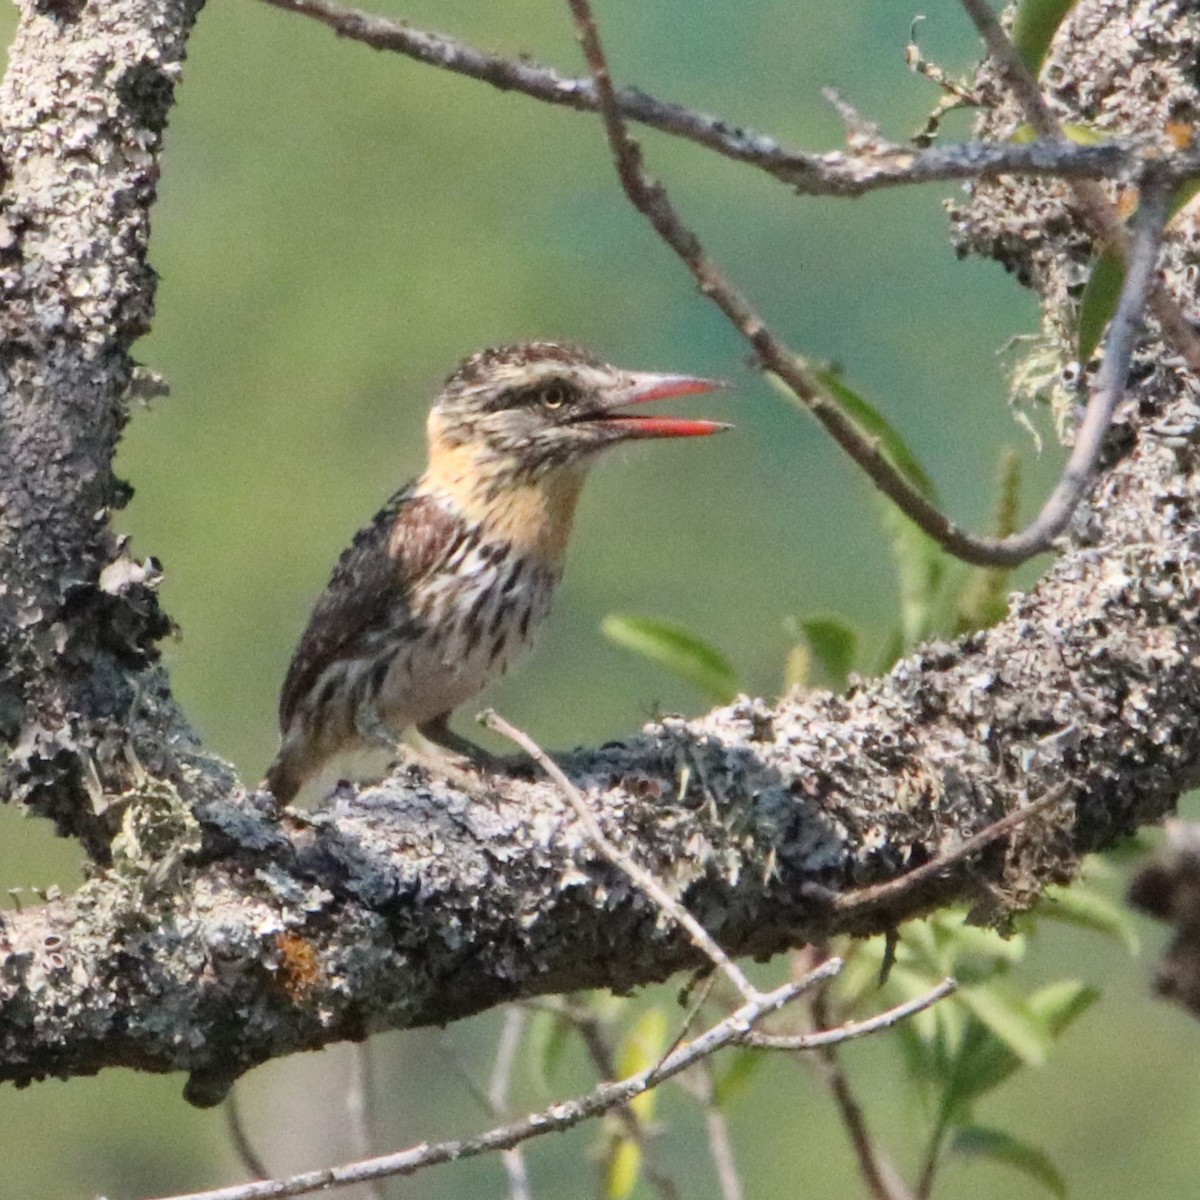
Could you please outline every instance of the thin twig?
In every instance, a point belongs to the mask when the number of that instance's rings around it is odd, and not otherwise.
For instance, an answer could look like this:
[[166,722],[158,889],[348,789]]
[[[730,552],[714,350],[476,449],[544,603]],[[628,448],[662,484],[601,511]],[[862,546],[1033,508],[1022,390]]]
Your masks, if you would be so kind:
[[[375,1140],[371,1122],[372,1064],[369,1043],[362,1042],[351,1045],[351,1070],[345,1098],[345,1105],[350,1133],[351,1151],[357,1159],[371,1157],[375,1149]],[[366,1184],[369,1195],[375,1200],[386,1200],[387,1193],[382,1180],[373,1180]]]
[[1142,182],[1135,237],[1120,298],[1106,338],[1103,361],[1070,454],[1057,483],[1035,519],[1023,530],[992,542],[1016,563],[1050,548],[1055,538],[1063,532],[1091,483],[1114,412],[1125,393],[1130,361],[1149,295],[1155,285],[1155,271],[1162,235],[1169,213],[1170,190],[1166,185],[1147,176]]
[[484,725],[515,743],[531,756],[553,781],[574,811],[594,845],[609,862],[623,872],[649,899],[683,928],[694,944],[733,985],[745,1000],[752,1002],[759,994],[743,973],[694,916],[648,872],[608,839],[580,792],[550,757],[526,734],[489,709],[479,717]]
[[[1008,83],[1026,120],[1043,139],[1061,144],[1066,141],[1060,122],[1042,92],[1038,82],[985,0],[960,0],[982,38],[988,51]],[[1076,209],[1093,238],[1117,253],[1131,272],[1133,253],[1129,238],[1119,215],[1100,184],[1093,180],[1077,179],[1068,183],[1074,197]],[[1183,356],[1193,371],[1200,372],[1200,337],[1165,286],[1156,281],[1149,292],[1148,304],[1167,338]]]
[[[611,1044],[605,1036],[602,1021],[593,1008],[585,1002],[570,1002],[559,999],[559,1003],[541,1004],[570,1023],[579,1035],[598,1075],[603,1079],[612,1079],[616,1074],[615,1057]],[[626,1136],[636,1143],[642,1155],[642,1165],[645,1176],[663,1200],[679,1200],[679,1189],[673,1178],[658,1165],[653,1156],[651,1140],[645,1127],[634,1108],[627,1104],[616,1107],[614,1114],[623,1126]]]
[[236,1153],[243,1167],[253,1178],[262,1180],[270,1178],[270,1173],[249,1137],[243,1120],[238,1097],[238,1090],[236,1086],[229,1091],[224,1104],[227,1130]]
[[[1034,126],[1048,131],[1044,143],[1022,146],[972,143],[957,147],[820,156],[784,150],[769,136],[735,129],[718,118],[670,104],[633,89],[614,90],[597,37],[583,37],[594,79],[568,79],[545,67],[481,51],[458,40],[321,0],[264,0],[274,6],[314,18],[344,36],[550,103],[604,113],[615,156],[633,170],[621,171],[627,194],[689,267],[701,288],[750,342],[763,366],[780,378],[882,492],[923,531],[954,556],[979,566],[1013,566],[1051,549],[1086,490],[1095,462],[1081,450],[1099,446],[1103,437],[1079,440],[1061,481],[1028,529],[1005,538],[976,537],[961,529],[895,470],[875,439],[865,435],[832,398],[811,365],[772,335],[747,301],[706,257],[696,237],[678,221],[662,188],[642,178],[639,203],[628,185],[641,174],[640,154],[623,130],[623,119],[634,119],[758,167],[808,194],[856,195],[875,187],[940,179],[991,178],[1001,174],[1077,176],[1076,195],[1095,236],[1128,257],[1130,240],[1094,178],[1120,178],[1139,171],[1145,156],[1134,146],[1079,147],[1065,138],[1036,86],[1020,88]],[[1200,370],[1200,341],[1169,294],[1155,282],[1150,291],[1151,306],[1165,330],[1195,369]],[[1200,170],[1197,151],[1166,156],[1154,166],[1162,179],[1179,180]],[[1109,395],[1093,395],[1094,412],[1112,411]],[[582,11],[595,34],[589,8],[573,6],[578,22]],[[973,17],[987,6],[964,0]],[[991,17],[1002,44],[1012,46]]]
[[[1078,439],[1062,477],[1038,516],[1024,531],[1002,538],[977,537],[962,530],[895,469],[883,453],[877,439],[867,437],[830,394],[811,365],[774,336],[745,297],[707,255],[694,232],[682,223],[663,185],[646,176],[639,145],[628,135],[589,0],[568,0],[600,100],[602,116],[619,179],[629,199],[690,270],[702,293],[709,297],[751,344],[763,368],[777,375],[805,405],[879,489],[917,525],[947,551],[966,562],[988,566],[1013,566],[1049,549],[1064,528],[1088,485],[1108,420],[1122,393],[1128,356],[1112,337],[1107,351],[1115,366],[1103,375],[1107,385],[1094,392],[1084,424],[1088,435]],[[1145,273],[1135,273],[1131,265],[1121,299],[1139,312],[1149,281]],[[1157,247],[1157,234],[1151,232],[1146,243],[1152,251]]]
[[[760,169],[801,194],[854,197],[881,188],[945,181],[991,179],[1006,175],[1120,180],[1139,170],[1145,149],[1131,141],[1109,140],[1094,146],[1059,140],[1024,143],[967,142],[915,152],[907,148],[857,155],[838,151],[816,154],[785,148],[772,136],[734,125],[724,119],[657,98],[633,87],[615,93],[624,117]],[[597,112],[601,106],[591,79],[569,77],[524,57],[512,58],[477,48],[462,40],[325,0],[263,0],[271,6],[316,20],[341,37],[544,102],[576,111]],[[1171,179],[1185,179],[1200,170],[1200,148],[1165,155],[1161,165]]]
[[921,887],[941,875],[949,868],[971,857],[1035,815],[1066,799],[1072,790],[1068,784],[1051,790],[1037,799],[1005,815],[959,845],[907,873],[882,883],[835,896],[831,901],[832,908],[843,914],[886,903]]
[[[512,1005],[506,1010],[504,1024],[497,1045],[496,1056],[487,1091],[487,1098],[494,1115],[501,1119],[509,1114],[509,1092],[513,1068],[525,1029],[526,1013],[520,1006]],[[501,1158],[509,1184],[509,1200],[530,1200],[531,1194],[528,1173],[521,1147],[512,1147],[501,1152]]]
[[799,1035],[782,1035],[756,1031],[747,1034],[743,1040],[744,1044],[758,1048],[783,1051],[805,1051],[836,1045],[878,1032],[931,1007],[955,991],[958,983],[952,978],[946,978],[927,994],[907,1001],[872,1017],[839,1025],[832,1028]]
[[[910,1200],[900,1189],[893,1186],[895,1182],[885,1168],[885,1164],[867,1124],[865,1114],[852,1089],[849,1078],[834,1045],[827,1043],[817,1048],[816,1061],[821,1077],[829,1090],[852,1145],[863,1181],[873,1200]],[[815,1025],[820,1027],[829,1024],[828,997],[825,989],[818,989],[809,1001],[809,1008]]]
[[692,1000],[676,1035],[664,1053],[664,1057],[670,1054],[684,1041],[711,994],[716,978],[714,973],[710,972],[696,985],[697,993]]
[[724,1112],[717,1103],[714,1072],[711,1059],[701,1064],[697,1073],[699,1077],[699,1098],[704,1107],[706,1128],[711,1157],[720,1189],[721,1200],[743,1200],[744,1191],[734,1157],[732,1141]]
[[[511,1116],[508,1099],[512,1070],[525,1022],[525,1009],[515,1004],[507,1009],[496,1051],[492,1072],[486,1087],[480,1085],[460,1055],[457,1047],[448,1035],[443,1035],[437,1042],[437,1049],[484,1113],[497,1120],[508,1120]],[[529,1200],[530,1190],[526,1167],[521,1149],[516,1147],[499,1152],[508,1182],[510,1200]]]
[[616,1082],[601,1085],[577,1099],[559,1102],[517,1121],[474,1136],[418,1146],[378,1158],[294,1175],[286,1178],[248,1183],[219,1189],[160,1198],[164,1200],[276,1200],[374,1179],[410,1175],[426,1167],[508,1149],[535,1137],[566,1130],[627,1102],[728,1046],[739,1042],[760,1020],[787,1005],[808,987],[808,980],[794,981],[766,993],[761,993],[654,1066]]
[[435,1043],[437,1051],[482,1112],[488,1116],[501,1117],[506,1115],[495,1111],[491,1103],[487,1088],[477,1081],[462,1056],[452,1037],[446,1032]]
[[924,1154],[922,1168],[914,1194],[914,1200],[929,1200],[937,1174],[942,1162],[942,1149],[949,1126],[949,1120],[944,1116],[940,1116],[932,1132]]

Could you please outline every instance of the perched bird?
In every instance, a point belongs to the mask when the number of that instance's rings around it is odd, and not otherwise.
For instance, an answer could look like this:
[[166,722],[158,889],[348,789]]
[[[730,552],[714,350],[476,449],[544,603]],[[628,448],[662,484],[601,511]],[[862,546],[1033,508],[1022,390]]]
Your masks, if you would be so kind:
[[589,467],[601,452],[633,439],[705,436],[729,427],[718,422],[626,413],[625,406],[715,389],[717,382],[683,375],[628,372],[603,363],[579,349],[544,341],[485,350],[465,360],[446,382],[428,414],[428,467],[415,481],[395,494],[343,553],[309,620],[284,680],[279,706],[282,745],[263,782],[283,804],[335,753],[371,745],[393,746],[409,727],[449,750],[472,757],[476,747],[448,729],[449,714],[508,668],[547,614],[561,573],[577,500]]

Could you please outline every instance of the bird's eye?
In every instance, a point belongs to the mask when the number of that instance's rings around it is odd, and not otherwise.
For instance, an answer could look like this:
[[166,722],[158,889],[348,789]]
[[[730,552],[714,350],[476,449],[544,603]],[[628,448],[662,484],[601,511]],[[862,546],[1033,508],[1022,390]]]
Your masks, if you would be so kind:
[[567,397],[565,388],[560,384],[551,384],[542,389],[539,397],[542,405],[549,409],[559,409],[566,401]]

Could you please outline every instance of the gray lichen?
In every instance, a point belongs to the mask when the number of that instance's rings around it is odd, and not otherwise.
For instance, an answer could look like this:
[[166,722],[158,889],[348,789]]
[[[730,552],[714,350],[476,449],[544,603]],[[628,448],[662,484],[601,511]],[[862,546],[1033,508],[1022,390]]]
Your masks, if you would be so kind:
[[[554,787],[521,775],[485,779],[469,792],[409,767],[374,788],[340,787],[315,814],[277,813],[269,797],[246,793],[226,765],[204,755],[175,707],[154,650],[166,624],[154,595],[154,564],[131,561],[106,524],[124,494],[110,468],[130,393],[129,344],[148,324],[154,294],[145,241],[162,133],[196,4],[167,0],[109,0],[103,4],[26,5],[0,102],[4,134],[0,202],[0,458],[21,468],[0,477],[0,730],[5,746],[1,792],[81,840],[97,866],[79,892],[4,918],[0,931],[0,1077],[20,1084],[119,1065],[189,1072],[191,1099],[212,1104],[241,1072],[268,1058],[387,1028],[443,1023],[514,997],[597,985],[623,991],[702,963],[698,950],[595,849]],[[1180,363],[1147,335],[1104,471],[1052,569],[992,630],[925,647],[881,679],[856,683],[845,696],[797,692],[774,704],[747,698],[695,720],[667,718],[624,743],[577,754],[564,765],[609,835],[655,873],[731,952],[762,956],[835,933],[879,931],[950,900],[970,902],[979,918],[999,921],[1075,871],[1079,858],[1168,813],[1200,765],[1200,654],[1196,432],[1200,407]],[[1153,135],[1166,117],[1191,111],[1197,21],[1181,3],[1122,4],[1083,0],[1062,33],[1047,70],[1064,115]],[[955,218],[963,246],[995,254],[1043,292],[1047,326],[1065,340],[1089,246],[1056,184],[982,184]],[[980,853],[879,904],[848,908],[838,900],[932,861],[1013,808],[1059,792],[1064,797]],[[1164,279],[1193,296],[1193,226],[1173,225]],[[984,121],[997,136],[1011,130],[1016,115],[1002,102]]]

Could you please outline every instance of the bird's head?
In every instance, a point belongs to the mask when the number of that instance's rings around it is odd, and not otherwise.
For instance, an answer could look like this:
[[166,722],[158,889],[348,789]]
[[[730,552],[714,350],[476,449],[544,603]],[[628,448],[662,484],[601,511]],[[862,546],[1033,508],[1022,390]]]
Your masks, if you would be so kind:
[[723,385],[715,381],[683,375],[625,371],[602,362],[581,349],[549,342],[532,342],[482,351],[465,360],[449,378],[429,414],[430,456],[448,453],[471,460],[473,469],[500,485],[530,483],[557,472],[580,474],[600,451],[636,439],[707,436],[729,427],[720,422],[630,413],[625,409],[643,402],[710,391]]

